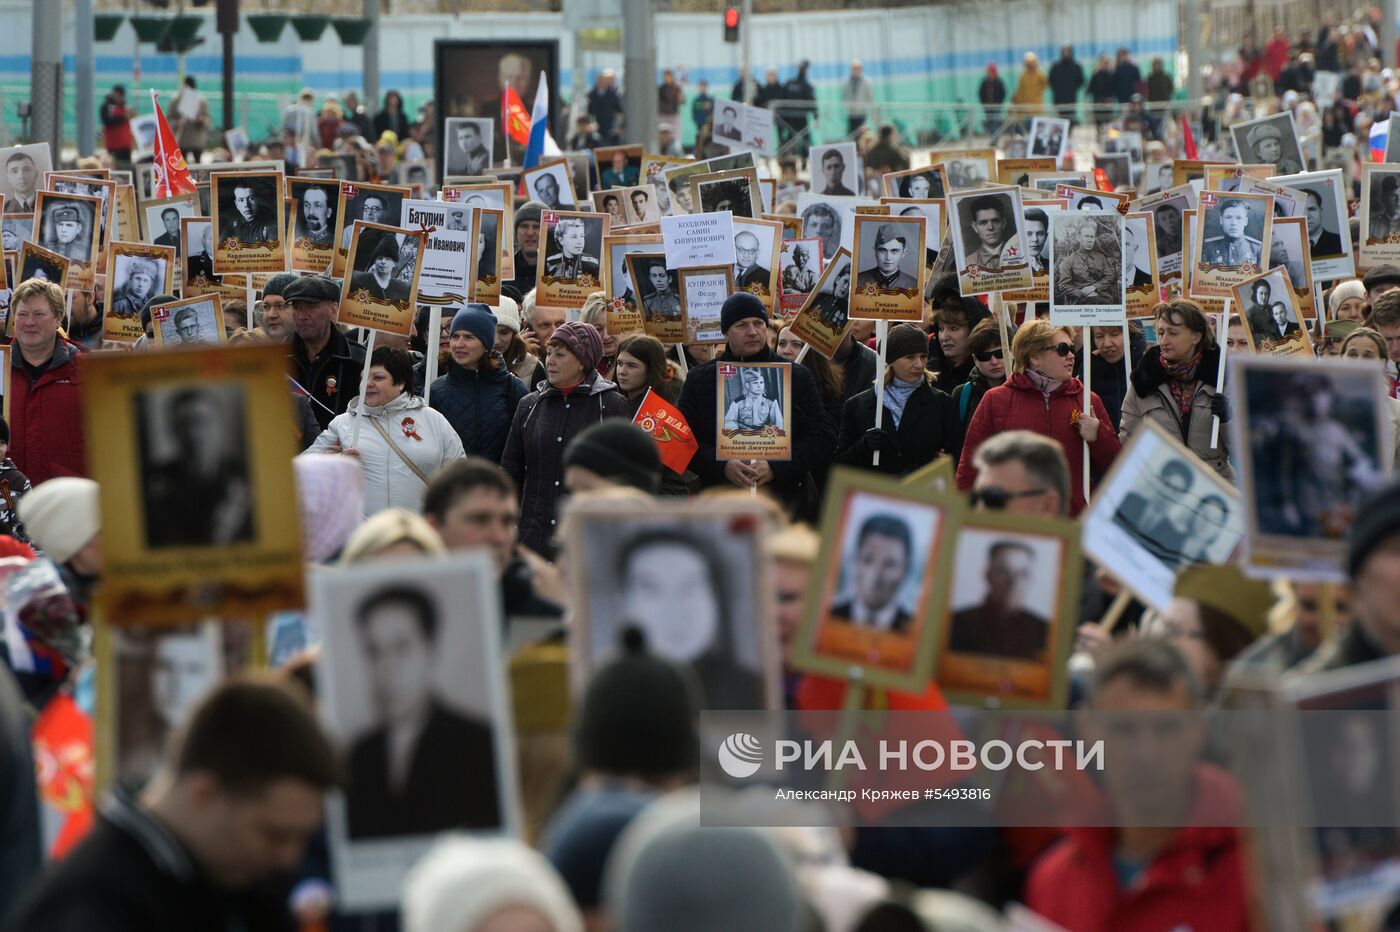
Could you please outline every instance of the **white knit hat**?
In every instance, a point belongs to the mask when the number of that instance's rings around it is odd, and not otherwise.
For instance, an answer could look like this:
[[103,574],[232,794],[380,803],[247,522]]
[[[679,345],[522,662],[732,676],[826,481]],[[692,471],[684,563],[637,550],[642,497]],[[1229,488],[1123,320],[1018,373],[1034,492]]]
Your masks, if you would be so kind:
[[21,499],[18,506],[19,516],[33,543],[56,564],[65,564],[101,531],[98,482],[89,479],[73,477],[59,477],[41,483]]
[[548,920],[552,932],[584,932],[582,919],[561,879],[545,857],[512,838],[478,838],[456,835],[443,838],[410,870],[405,880],[403,898],[403,932],[471,932],[495,913],[508,907],[525,907],[539,911]]
[[514,299],[503,294],[499,299],[499,303],[493,307],[499,325],[504,325],[517,334],[521,333],[522,325],[522,320],[519,306]]

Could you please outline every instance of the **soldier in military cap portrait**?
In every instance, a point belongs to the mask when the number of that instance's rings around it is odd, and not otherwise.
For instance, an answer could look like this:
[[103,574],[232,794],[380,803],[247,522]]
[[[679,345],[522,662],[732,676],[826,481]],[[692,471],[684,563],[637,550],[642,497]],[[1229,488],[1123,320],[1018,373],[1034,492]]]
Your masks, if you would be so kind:
[[[883,223],[878,228],[874,242],[875,267],[861,270],[857,278],[857,288],[862,289],[871,285],[883,290],[898,290],[914,289],[918,287],[918,279],[904,268],[905,258],[909,253],[911,227],[907,224]],[[867,223],[861,222],[860,227],[866,227]]]
[[92,210],[84,210],[85,205],[68,202],[50,195],[44,198],[44,214],[39,245],[71,260],[89,263],[92,259],[94,229],[92,223]]
[[113,274],[119,279],[115,287],[108,313],[114,316],[128,319],[138,317],[142,309],[153,294],[157,293],[157,282],[164,283],[165,277],[155,260],[138,257],[121,257]]
[[1250,265],[1257,267],[1261,266],[1262,244],[1260,240],[1250,236],[1246,232],[1251,220],[1251,205],[1240,198],[1225,198],[1213,209],[1216,214],[1221,234],[1205,238],[1202,247],[1202,261],[1217,266],[1235,267]]
[[1284,113],[1250,123],[1237,125],[1231,128],[1242,163],[1271,164],[1276,166],[1275,175],[1280,176],[1295,174],[1305,170],[1290,114]]

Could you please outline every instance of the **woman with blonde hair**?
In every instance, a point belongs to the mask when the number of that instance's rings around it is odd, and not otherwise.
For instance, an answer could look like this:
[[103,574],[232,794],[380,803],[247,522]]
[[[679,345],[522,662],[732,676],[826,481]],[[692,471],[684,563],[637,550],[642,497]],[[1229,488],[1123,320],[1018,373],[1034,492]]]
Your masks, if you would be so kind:
[[1021,325],[1012,339],[1012,373],[1005,383],[986,392],[969,423],[957,473],[957,487],[971,490],[976,476],[975,455],[982,442],[1005,430],[1026,429],[1059,442],[1065,453],[1071,470],[1070,515],[1077,515],[1085,506],[1082,443],[1088,444],[1091,473],[1103,476],[1122,447],[1101,399],[1091,392],[1089,415],[1082,410],[1084,385],[1073,375],[1078,334],[1076,328],[1056,326],[1039,318]]
[[607,301],[603,292],[599,291],[588,295],[582,307],[580,319],[597,330],[603,346],[603,356],[598,365],[599,374],[606,376],[611,371],[617,355],[619,339],[616,335],[609,334],[607,323]]

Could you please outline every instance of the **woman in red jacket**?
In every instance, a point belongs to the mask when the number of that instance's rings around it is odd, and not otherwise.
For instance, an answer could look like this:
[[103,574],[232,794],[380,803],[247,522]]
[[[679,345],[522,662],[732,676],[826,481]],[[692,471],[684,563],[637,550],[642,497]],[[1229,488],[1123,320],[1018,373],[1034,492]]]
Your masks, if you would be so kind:
[[1012,338],[1012,374],[1005,383],[986,392],[969,424],[956,477],[959,489],[971,489],[977,473],[973,464],[976,451],[983,441],[1004,430],[1028,429],[1061,443],[1072,471],[1070,515],[1077,515],[1085,507],[1081,443],[1088,443],[1092,474],[1102,475],[1122,448],[1102,401],[1090,392],[1091,417],[1082,412],[1083,384],[1073,376],[1075,336],[1074,328],[1056,327],[1043,320],[1035,320],[1020,327]]

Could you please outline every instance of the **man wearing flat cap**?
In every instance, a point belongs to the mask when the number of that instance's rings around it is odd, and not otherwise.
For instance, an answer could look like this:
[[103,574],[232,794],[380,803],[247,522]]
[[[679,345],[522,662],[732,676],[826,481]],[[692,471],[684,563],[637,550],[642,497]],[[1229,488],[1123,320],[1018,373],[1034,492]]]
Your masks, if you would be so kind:
[[337,322],[341,287],[337,280],[323,275],[310,275],[297,278],[282,289],[282,298],[289,308],[293,330],[290,347],[291,376],[316,399],[311,409],[323,431],[332,418],[346,410],[350,399],[356,396],[365,360],[365,349],[359,343],[349,340]]
[[373,300],[408,302],[410,295],[407,287],[392,274],[399,257],[399,248],[395,235],[381,237],[375,246],[367,269],[353,273],[351,280],[351,291],[365,291]]
[[51,236],[46,236],[40,245],[69,259],[84,262],[91,261],[90,237],[86,235],[82,212],[74,205],[60,203],[50,214],[52,219]]
[[255,243],[276,242],[279,238],[272,212],[261,204],[257,187],[252,181],[239,180],[232,183],[234,212],[222,217],[219,234],[221,240],[232,238],[242,243]]
[[876,263],[876,268],[862,270],[857,277],[857,288],[862,289],[872,284],[883,290],[899,290],[916,289],[918,285],[917,278],[901,269],[901,263],[907,250],[908,238],[904,228],[895,224],[886,223],[881,225],[876,235],[874,252]]

